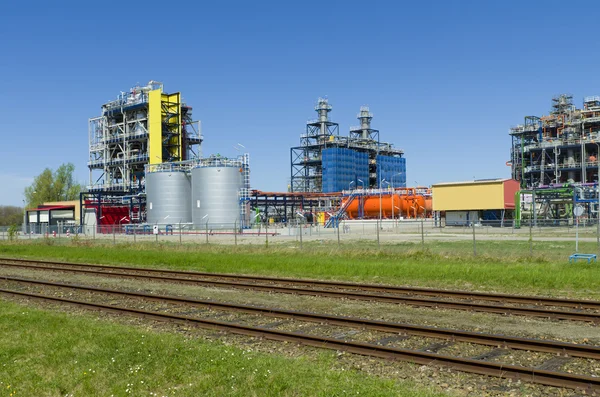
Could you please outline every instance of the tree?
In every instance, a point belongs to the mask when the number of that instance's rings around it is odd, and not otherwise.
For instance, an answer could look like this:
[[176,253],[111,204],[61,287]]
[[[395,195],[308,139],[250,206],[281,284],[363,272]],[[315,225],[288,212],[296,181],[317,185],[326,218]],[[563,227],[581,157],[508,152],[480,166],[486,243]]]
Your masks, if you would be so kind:
[[81,185],[74,182],[73,175],[75,167],[72,163],[62,164],[55,172],[48,168],[44,169],[40,175],[36,176],[32,185],[26,188],[24,193],[26,199],[27,207],[32,208],[49,201],[60,201],[77,200],[82,189]]
[[0,226],[20,225],[23,221],[23,208],[18,207],[14,206],[0,206]]

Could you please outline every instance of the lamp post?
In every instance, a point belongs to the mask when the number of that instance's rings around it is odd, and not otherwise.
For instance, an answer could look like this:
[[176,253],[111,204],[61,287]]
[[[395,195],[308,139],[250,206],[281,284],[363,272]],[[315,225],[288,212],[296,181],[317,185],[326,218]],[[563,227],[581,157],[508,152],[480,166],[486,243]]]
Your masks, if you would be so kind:
[[351,189],[352,184],[354,184],[354,181],[351,181],[349,184],[349,190],[352,191],[352,187]]
[[364,189],[364,184],[363,180],[359,179],[356,180],[361,183],[362,189]]
[[597,200],[598,198],[597,207],[597,213],[596,211],[597,217],[597,246],[598,256],[600,256],[600,143],[593,142],[597,147],[597,152],[596,156],[597,166]]

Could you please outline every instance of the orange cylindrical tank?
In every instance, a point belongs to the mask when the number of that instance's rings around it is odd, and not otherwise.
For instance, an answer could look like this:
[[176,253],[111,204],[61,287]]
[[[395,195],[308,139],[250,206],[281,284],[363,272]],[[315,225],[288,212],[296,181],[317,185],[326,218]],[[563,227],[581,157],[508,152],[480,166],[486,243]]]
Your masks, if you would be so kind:
[[425,209],[427,213],[427,215],[429,215],[433,213],[432,196],[425,196]]
[[[355,219],[359,217],[359,206],[363,201],[363,216],[366,218],[378,218],[380,215],[380,204],[381,206],[381,216],[384,218],[397,218],[401,217],[408,218],[414,218],[431,210],[427,208],[426,199],[424,196],[416,195],[409,195],[383,194],[381,197],[376,194],[361,197],[355,197],[353,201],[349,204],[345,210],[347,216],[351,219]],[[347,198],[342,201],[342,206],[344,206],[347,200]]]

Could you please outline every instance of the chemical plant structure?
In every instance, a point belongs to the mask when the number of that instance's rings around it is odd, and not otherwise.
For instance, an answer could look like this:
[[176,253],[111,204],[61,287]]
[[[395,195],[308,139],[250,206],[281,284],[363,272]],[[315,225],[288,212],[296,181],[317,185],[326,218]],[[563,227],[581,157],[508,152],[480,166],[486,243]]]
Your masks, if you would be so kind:
[[126,230],[132,227],[141,228],[146,232],[161,226],[168,229],[169,224],[189,225],[190,229],[210,226],[211,229],[241,227],[248,223],[250,214],[249,201],[249,155],[245,154],[234,158],[226,158],[218,155],[202,158],[200,148],[203,140],[200,123],[192,118],[192,108],[184,102],[180,92],[166,93],[161,82],[151,81],[145,86],[136,86],[101,107],[101,116],[89,119],[89,155],[90,185],[80,198],[81,223],[86,228],[96,228],[99,232],[112,230],[115,225],[124,225]]
[[339,124],[330,120],[329,114],[332,110],[332,106],[327,99],[319,98],[315,108],[319,119],[307,121],[306,132],[300,137],[300,146],[290,148],[291,166],[290,191],[308,194],[320,194],[325,195],[341,192],[340,199],[335,207],[326,208],[324,213],[325,226],[335,226],[340,219],[382,219],[424,216],[429,211],[431,216],[431,194],[428,188],[406,188],[406,161],[403,150],[394,148],[392,144],[380,141],[379,131],[370,127],[373,116],[368,107],[361,107],[357,117],[361,125],[351,128],[347,137],[339,135]]
[[250,188],[249,153],[230,158],[217,155],[202,156],[201,147],[203,139],[200,122],[192,117],[192,107],[186,104],[180,92],[166,93],[162,83],[151,81],[147,85],[134,87],[101,106],[101,115],[89,119],[89,184],[78,203],[51,203],[28,211],[28,229],[48,232],[53,226],[79,224],[83,233],[114,233],[115,229],[129,233],[167,233],[176,227],[181,232],[194,233],[218,230],[243,230],[262,223],[307,223],[338,227],[340,219],[399,219],[432,216],[431,190],[423,187],[406,188],[406,165],[403,151],[379,140],[379,131],[370,127],[373,115],[363,106],[357,116],[361,126],[351,128],[348,137],[339,136],[339,125],[328,118],[332,108],[326,99],[319,99],[316,108],[318,120],[308,122],[299,147],[291,148],[291,180],[288,192],[266,192]]
[[583,206],[584,213],[579,219],[583,221],[599,218],[598,195],[598,177],[600,173],[600,96],[592,96],[584,98],[582,110],[575,107],[572,95],[562,94],[552,98],[552,109],[546,117],[526,116],[523,124],[510,128],[510,135],[512,140],[511,159],[507,164],[511,166],[512,178],[520,182],[521,190],[515,195],[515,219],[518,225],[523,219],[528,219],[536,225],[572,224],[574,218],[573,211],[575,206]]

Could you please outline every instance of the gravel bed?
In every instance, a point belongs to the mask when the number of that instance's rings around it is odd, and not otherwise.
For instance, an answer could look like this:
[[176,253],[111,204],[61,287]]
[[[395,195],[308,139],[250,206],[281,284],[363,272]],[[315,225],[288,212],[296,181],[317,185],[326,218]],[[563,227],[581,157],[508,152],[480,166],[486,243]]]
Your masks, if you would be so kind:
[[[272,306],[275,301],[278,307],[289,310],[310,311],[418,324],[457,328],[474,331],[505,333],[517,336],[541,337],[575,343],[600,344],[600,333],[596,326],[589,324],[464,312],[453,310],[414,308],[401,305],[361,302],[357,301],[253,292],[145,282],[85,276],[48,273],[55,281],[78,283],[116,289],[129,289],[147,293],[189,296],[198,299],[210,299],[263,306]],[[336,358],[333,370],[359,370],[371,375],[395,379],[408,379],[422,386],[460,396],[582,396],[581,392],[536,385],[451,371],[441,368],[387,361],[340,352],[329,352],[319,349],[199,329],[193,326],[183,326],[101,313],[98,317],[169,332],[179,332],[194,338],[199,337],[256,351],[280,354],[293,357],[333,354]],[[192,316],[208,317],[220,321],[243,322],[251,325],[265,326],[274,329],[323,335],[322,330],[327,329],[327,336],[362,342],[371,342],[399,336],[394,334],[366,331],[356,333],[345,327],[333,327],[315,323],[215,310],[199,307],[180,307],[176,305],[110,296],[102,294],[84,293],[74,290],[63,290],[55,294],[73,299],[101,299],[102,303],[114,305],[132,305],[149,310],[165,310]],[[554,355],[512,350],[507,354],[487,360],[534,367],[549,361]],[[474,357],[493,350],[494,346],[485,346],[462,343],[453,343],[439,349],[440,354]],[[572,359],[563,366],[562,370],[598,376],[600,372],[600,363],[594,360]],[[386,346],[410,349],[420,349],[443,341],[419,337],[408,337],[404,339],[390,341]],[[79,313],[90,313],[85,310],[20,298],[9,298],[38,306]],[[2,274],[34,278],[45,278],[43,272],[33,271],[28,275],[21,271],[11,274],[2,268]],[[37,286],[22,288],[47,292],[53,288]],[[0,285],[4,287],[16,284],[2,281]]]
[[[387,361],[340,352],[333,352],[315,348],[254,338],[201,329],[194,326],[168,323],[106,313],[92,313],[99,320],[108,320],[159,332],[176,332],[192,340],[199,338],[228,346],[235,346],[246,351],[281,355],[292,358],[301,357],[310,360],[327,354],[335,358],[331,370],[342,371],[357,370],[368,375],[389,379],[408,380],[423,388],[445,393],[450,396],[479,397],[519,396],[540,397],[580,397],[585,395],[578,391],[548,387],[516,381],[463,373],[442,368],[425,366],[402,362]],[[24,298],[10,298],[8,299],[32,306],[71,313],[91,315],[87,310]]]

